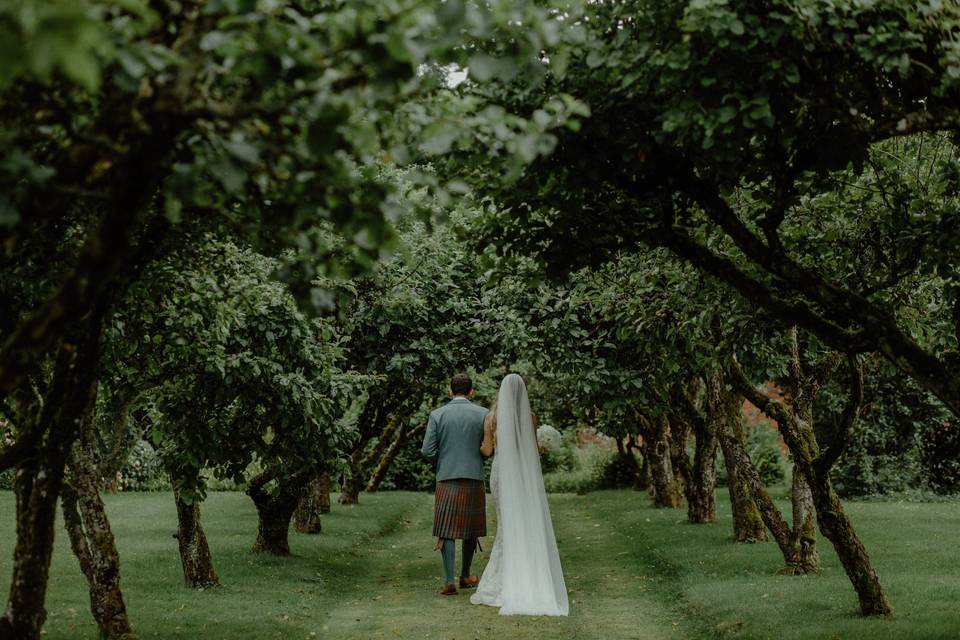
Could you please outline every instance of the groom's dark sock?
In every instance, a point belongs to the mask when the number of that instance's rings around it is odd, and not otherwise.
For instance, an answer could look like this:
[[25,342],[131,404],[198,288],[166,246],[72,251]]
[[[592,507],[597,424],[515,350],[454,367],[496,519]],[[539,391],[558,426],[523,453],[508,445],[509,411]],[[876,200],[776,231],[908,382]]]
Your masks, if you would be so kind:
[[445,579],[445,584],[454,584],[455,547],[455,541],[451,539],[443,539],[443,542],[441,552],[443,562]]
[[462,566],[461,577],[467,577],[471,575],[470,570],[474,554],[477,544],[477,538],[472,539],[464,539],[462,545]]

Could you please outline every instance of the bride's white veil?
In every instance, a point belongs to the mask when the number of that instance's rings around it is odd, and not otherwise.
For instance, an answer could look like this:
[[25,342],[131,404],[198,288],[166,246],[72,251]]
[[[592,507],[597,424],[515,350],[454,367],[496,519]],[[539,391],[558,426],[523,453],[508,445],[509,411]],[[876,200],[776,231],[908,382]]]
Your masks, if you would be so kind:
[[502,614],[537,614],[568,615],[568,599],[540,466],[527,389],[523,380],[518,374],[509,374],[502,380],[496,410],[496,452],[499,468],[500,520],[498,524],[498,536],[504,536],[502,570]]

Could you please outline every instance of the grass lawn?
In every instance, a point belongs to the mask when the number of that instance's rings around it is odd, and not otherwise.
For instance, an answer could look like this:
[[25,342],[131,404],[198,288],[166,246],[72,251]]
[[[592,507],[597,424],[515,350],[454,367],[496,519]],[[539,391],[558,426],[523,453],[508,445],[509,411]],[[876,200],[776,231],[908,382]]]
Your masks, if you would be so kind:
[[[646,495],[628,491],[603,491],[583,496],[555,495],[550,499],[571,600],[571,616],[566,619],[502,617],[493,609],[470,605],[466,593],[447,599],[434,594],[441,585],[440,563],[431,538],[432,495],[407,493],[363,494],[360,507],[334,507],[319,536],[292,535],[293,557],[280,559],[249,554],[257,524],[250,500],[242,494],[213,493],[204,505],[203,518],[223,587],[196,593],[183,587],[176,548],[174,502],[169,494],[122,494],[106,498],[121,553],[124,590],[133,625],[142,638],[328,638],[345,639],[430,638],[452,640],[527,638],[677,639],[682,638],[867,639],[960,638],[960,504],[854,503],[847,506],[877,566],[897,614],[890,620],[866,620],[857,616],[855,596],[827,542],[820,541],[825,573],[817,578],[778,577],[779,555],[774,544],[738,545],[729,540],[729,507],[721,493],[720,526],[684,525],[684,511],[653,510]],[[59,531],[48,601],[47,639],[97,638],[88,609],[86,585]],[[13,495],[0,492],[0,591],[5,597],[13,543]],[[481,571],[487,555],[482,553],[476,570]]]

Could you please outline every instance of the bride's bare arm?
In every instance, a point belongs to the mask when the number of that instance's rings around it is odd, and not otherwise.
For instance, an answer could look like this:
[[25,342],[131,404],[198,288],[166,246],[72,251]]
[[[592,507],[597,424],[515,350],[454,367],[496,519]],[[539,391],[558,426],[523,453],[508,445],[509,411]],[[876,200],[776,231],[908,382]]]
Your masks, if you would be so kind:
[[487,414],[484,420],[484,434],[482,443],[480,449],[481,454],[486,457],[490,457],[493,453],[495,449],[495,427],[491,412]]

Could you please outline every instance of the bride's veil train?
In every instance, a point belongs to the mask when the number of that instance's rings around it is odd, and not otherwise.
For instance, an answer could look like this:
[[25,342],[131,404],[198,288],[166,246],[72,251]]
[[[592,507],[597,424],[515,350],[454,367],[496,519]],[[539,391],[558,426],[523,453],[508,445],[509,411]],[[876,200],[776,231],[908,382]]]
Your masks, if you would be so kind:
[[496,407],[496,452],[491,475],[491,488],[497,509],[497,532],[490,558],[477,591],[471,598],[473,603],[500,606],[500,614],[551,615],[568,615],[568,599],[540,466],[528,395],[524,381],[519,375],[509,374],[502,381]]

